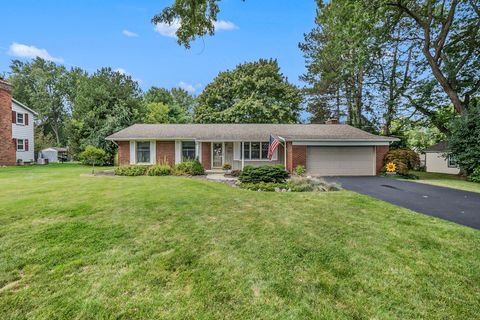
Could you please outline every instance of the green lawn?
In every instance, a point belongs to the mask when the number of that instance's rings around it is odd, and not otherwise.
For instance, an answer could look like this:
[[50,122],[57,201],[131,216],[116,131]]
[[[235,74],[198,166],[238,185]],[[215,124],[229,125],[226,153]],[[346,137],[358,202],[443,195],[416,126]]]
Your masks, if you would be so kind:
[[81,177],[89,168],[72,165],[52,165],[44,167],[0,168],[0,319],[271,319],[480,319],[480,232],[413,212],[347,191],[327,193],[263,193],[232,188],[224,184],[180,177]]
[[476,183],[464,180],[466,178],[456,175],[448,174],[413,171],[412,173],[419,176],[420,180],[409,180],[412,181],[446,187],[468,191],[475,192],[480,192],[480,183]]

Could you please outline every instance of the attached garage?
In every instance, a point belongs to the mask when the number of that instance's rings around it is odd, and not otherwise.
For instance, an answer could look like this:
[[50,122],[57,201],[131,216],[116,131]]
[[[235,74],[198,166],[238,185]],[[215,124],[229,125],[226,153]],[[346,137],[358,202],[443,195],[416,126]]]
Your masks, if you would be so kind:
[[307,174],[314,176],[371,176],[376,174],[375,150],[375,146],[307,146],[306,164]]

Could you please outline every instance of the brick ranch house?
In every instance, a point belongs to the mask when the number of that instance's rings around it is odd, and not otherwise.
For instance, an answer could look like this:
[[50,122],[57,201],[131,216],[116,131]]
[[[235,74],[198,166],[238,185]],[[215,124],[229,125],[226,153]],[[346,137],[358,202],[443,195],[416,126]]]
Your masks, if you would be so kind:
[[[241,169],[246,165],[282,164],[291,173],[299,165],[305,166],[308,174],[317,176],[362,175],[370,176],[378,174],[382,168],[384,155],[389,149],[390,143],[399,139],[389,137],[374,135],[348,125],[339,124],[335,121],[331,121],[326,124],[136,124],[111,135],[105,139],[112,141],[118,145],[118,165],[167,163],[174,166],[186,159],[198,159],[207,171],[221,169],[225,163],[229,163],[233,169]],[[270,134],[278,138],[281,143],[270,162],[267,157]]]
[[34,162],[34,119],[37,113],[28,107],[16,100],[12,98],[10,84],[0,79],[0,165],[15,165],[17,161],[28,162]]

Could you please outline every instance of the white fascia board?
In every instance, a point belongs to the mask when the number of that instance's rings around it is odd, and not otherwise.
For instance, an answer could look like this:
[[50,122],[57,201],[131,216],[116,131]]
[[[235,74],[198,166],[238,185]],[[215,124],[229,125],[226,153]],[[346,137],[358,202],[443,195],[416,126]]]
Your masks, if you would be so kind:
[[310,146],[389,146],[390,142],[388,141],[334,141],[304,140],[301,140],[297,141],[293,141],[292,143],[293,145]]

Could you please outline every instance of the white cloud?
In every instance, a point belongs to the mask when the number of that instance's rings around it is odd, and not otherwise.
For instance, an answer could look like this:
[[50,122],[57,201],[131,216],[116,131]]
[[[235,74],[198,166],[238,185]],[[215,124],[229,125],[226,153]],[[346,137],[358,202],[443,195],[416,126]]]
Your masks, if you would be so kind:
[[[170,24],[163,23],[159,23],[155,25],[155,31],[159,33],[163,36],[169,37],[176,38],[176,32],[179,28],[180,26],[180,22],[179,20],[175,20]],[[229,21],[220,20],[214,22],[214,26],[216,31],[225,30],[231,30],[238,29],[238,26],[237,26],[233,23]]]
[[121,68],[116,68],[118,69],[114,69],[114,71],[119,73],[123,75],[129,75],[126,71],[125,69]]
[[127,37],[136,37],[140,36],[136,33],[125,29],[125,30],[122,31],[122,34]]
[[178,85],[179,85],[179,87],[185,90],[190,93],[193,93],[202,87],[202,85],[198,83],[193,85],[193,84],[188,83],[183,81],[180,81]]
[[39,57],[46,60],[54,62],[63,62],[63,58],[55,57],[51,56],[46,49],[41,49],[34,46],[29,46],[24,44],[20,44],[15,42],[10,45],[7,53],[11,56],[25,58],[34,58]]

